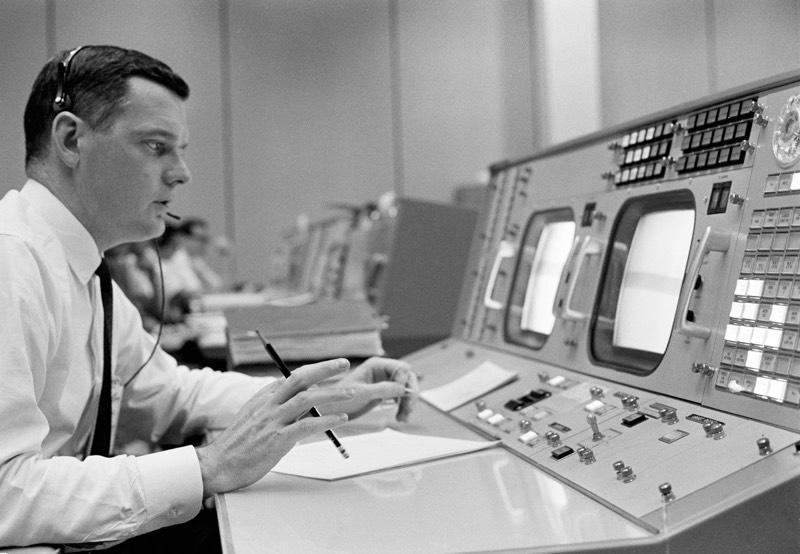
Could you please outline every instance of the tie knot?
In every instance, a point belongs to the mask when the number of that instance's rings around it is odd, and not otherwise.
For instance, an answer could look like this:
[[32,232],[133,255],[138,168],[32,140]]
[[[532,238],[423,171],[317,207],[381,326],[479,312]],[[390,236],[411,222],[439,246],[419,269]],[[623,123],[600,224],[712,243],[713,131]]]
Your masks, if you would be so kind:
[[95,274],[99,276],[102,279],[110,276],[109,268],[106,262],[105,258],[101,258],[101,260],[98,266],[95,271]]

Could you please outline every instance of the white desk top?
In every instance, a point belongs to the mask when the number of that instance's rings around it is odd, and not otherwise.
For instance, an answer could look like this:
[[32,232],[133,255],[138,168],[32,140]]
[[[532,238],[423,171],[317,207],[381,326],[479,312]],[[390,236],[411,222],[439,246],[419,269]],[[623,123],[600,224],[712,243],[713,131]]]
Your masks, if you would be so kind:
[[[217,503],[224,554],[260,554],[264,552],[301,552],[305,554],[355,552],[373,553],[414,552],[468,552],[542,548],[590,542],[642,538],[650,536],[647,531],[505,451],[497,448],[461,456],[339,481],[330,482],[271,473],[249,488],[218,496]],[[399,428],[405,431],[475,439],[476,435],[425,405],[419,407],[415,421],[422,422]],[[386,412],[375,417],[369,426],[372,430],[391,421]]]

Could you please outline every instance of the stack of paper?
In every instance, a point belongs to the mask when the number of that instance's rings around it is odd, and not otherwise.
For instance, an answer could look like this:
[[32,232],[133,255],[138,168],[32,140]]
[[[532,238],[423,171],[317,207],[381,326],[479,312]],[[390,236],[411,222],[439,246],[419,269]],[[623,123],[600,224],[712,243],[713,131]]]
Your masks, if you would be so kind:
[[518,378],[518,373],[505,369],[490,361],[486,360],[466,374],[444,385],[423,391],[420,396],[428,402],[443,411],[449,411],[504,385]]
[[284,306],[268,305],[225,312],[228,322],[228,344],[231,366],[235,369],[242,366],[267,365],[272,362],[254,331],[259,330],[266,340],[272,344],[285,361],[305,361],[325,359],[336,357],[366,357],[384,354],[380,334],[385,322],[366,301],[350,300],[320,300],[311,304],[295,306]]

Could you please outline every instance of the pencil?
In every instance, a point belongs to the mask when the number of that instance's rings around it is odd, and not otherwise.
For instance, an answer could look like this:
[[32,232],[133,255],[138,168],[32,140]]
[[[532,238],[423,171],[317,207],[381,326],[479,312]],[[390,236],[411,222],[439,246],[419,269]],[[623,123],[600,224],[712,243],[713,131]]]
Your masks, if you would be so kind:
[[[272,345],[265,340],[260,331],[256,330],[255,332],[258,336],[267,352],[278,367],[284,377],[288,379],[291,375],[291,372]],[[349,454],[333,431],[329,429],[324,432],[345,459],[349,458]],[[317,417],[321,415],[317,409],[312,406],[309,412],[312,416]]]

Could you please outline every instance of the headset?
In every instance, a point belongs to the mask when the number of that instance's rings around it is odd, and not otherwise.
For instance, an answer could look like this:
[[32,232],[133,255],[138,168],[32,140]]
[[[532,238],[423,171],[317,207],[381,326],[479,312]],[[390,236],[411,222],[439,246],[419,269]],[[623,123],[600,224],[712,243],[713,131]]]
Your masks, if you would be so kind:
[[66,85],[70,67],[73,59],[85,46],[80,46],[70,51],[69,50],[57,66],[57,91],[53,101],[53,108],[56,113],[70,109],[72,101],[68,93]]

